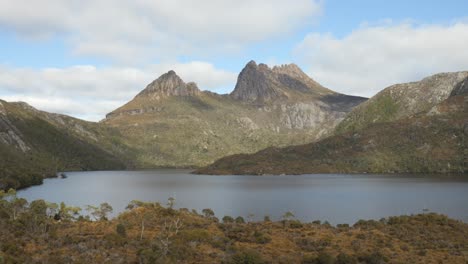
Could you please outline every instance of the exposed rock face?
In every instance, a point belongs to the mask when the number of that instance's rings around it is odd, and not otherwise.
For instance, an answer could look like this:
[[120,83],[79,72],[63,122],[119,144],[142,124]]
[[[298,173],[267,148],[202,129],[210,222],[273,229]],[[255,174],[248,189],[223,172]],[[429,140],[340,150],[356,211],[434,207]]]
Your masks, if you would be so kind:
[[148,97],[154,99],[160,99],[164,97],[173,96],[194,96],[199,95],[200,91],[195,83],[191,82],[186,84],[175,72],[171,70],[157,79],[151,83],[141,92],[136,97],[143,96]]
[[238,76],[238,80],[234,91],[230,95],[232,98],[248,102],[259,102],[261,103],[275,99],[288,98],[288,94],[281,90],[280,84],[266,64],[257,65],[255,61],[250,61]]
[[467,77],[459,83],[457,85],[453,90],[451,94],[451,96],[465,95],[468,94],[468,77]]
[[30,151],[30,147],[26,144],[22,138],[21,132],[13,125],[9,119],[5,108],[2,102],[0,102],[0,142],[4,143],[4,144],[13,146],[24,152]]
[[329,94],[334,94],[334,92],[325,88],[306,75],[297,65],[293,64],[276,66],[271,69],[265,64],[261,64],[257,65],[255,61],[250,61],[245,67],[238,76],[238,80],[235,89],[230,95],[232,98],[246,102],[252,102],[261,104],[283,99],[290,99],[299,93],[306,93],[310,95],[321,96]]

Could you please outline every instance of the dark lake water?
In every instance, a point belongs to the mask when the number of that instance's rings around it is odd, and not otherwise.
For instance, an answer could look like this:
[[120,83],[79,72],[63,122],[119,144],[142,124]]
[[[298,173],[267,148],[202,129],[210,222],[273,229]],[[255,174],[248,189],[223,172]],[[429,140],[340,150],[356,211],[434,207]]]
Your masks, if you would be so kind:
[[246,217],[253,214],[253,219],[258,220],[267,214],[277,221],[285,212],[290,211],[301,221],[326,220],[333,224],[344,223],[352,224],[360,219],[378,219],[389,216],[421,213],[426,209],[468,222],[468,179],[396,175],[333,175],[269,176],[217,176],[191,175],[188,170],[166,169],[168,170],[135,171],[67,172],[67,179],[46,179],[44,184],[19,191],[19,195],[31,201],[35,199],[44,199],[51,202],[63,202],[74,206],[97,205],[103,202],[109,202],[114,208],[114,212],[122,212],[131,200],[156,201],[165,204],[170,196],[176,198],[176,207],[194,209],[200,211],[205,208],[212,208],[219,218],[225,215]]

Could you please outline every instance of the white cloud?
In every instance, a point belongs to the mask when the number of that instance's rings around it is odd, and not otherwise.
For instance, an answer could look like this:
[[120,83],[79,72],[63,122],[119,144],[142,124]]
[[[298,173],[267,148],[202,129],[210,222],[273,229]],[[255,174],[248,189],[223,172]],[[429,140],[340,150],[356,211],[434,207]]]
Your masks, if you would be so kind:
[[77,66],[65,68],[46,68],[38,70],[27,68],[12,68],[8,66],[0,66],[0,98],[9,101],[24,101],[41,110],[71,115],[77,117],[95,121],[103,118],[106,114],[130,100],[150,82],[171,69],[175,70],[186,82],[194,80],[202,90],[206,89],[219,92],[218,87],[234,86],[237,74],[215,68],[211,63],[194,61],[196,62],[151,65],[143,69],[111,67],[105,68],[97,68],[93,66]]
[[295,50],[295,57],[306,67],[306,71],[315,79],[330,88],[346,93],[367,96],[371,96],[380,90],[392,84],[418,80],[429,75],[440,72],[459,71],[468,70],[468,23],[460,22],[449,25],[417,25],[410,23],[397,24],[388,22],[386,24],[374,26],[363,26],[342,38],[337,38],[330,34],[318,34],[314,33],[307,35]]
[[0,27],[10,29],[24,37],[33,38],[57,35],[64,36],[70,44],[74,53],[80,55],[94,55],[126,62],[143,61],[199,53],[227,52],[241,49],[246,45],[292,32],[311,23],[321,12],[321,0],[240,0],[236,1],[224,0],[202,0],[198,1],[184,0],[82,0],[78,1],[48,0],[0,0]]

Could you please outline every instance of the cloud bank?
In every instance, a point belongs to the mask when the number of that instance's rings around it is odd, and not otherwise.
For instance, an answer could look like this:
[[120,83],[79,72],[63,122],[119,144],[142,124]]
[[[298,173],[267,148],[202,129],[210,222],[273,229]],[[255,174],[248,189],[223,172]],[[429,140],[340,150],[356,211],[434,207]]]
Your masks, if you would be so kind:
[[318,0],[240,0],[236,1],[224,0],[203,0],[199,1],[179,0],[122,0],[117,2],[113,0],[65,0],[15,0],[0,0],[0,27],[8,29],[25,38],[43,38],[58,36],[65,38],[71,47],[73,53],[79,55],[89,55],[106,58],[119,62],[129,63],[171,58],[199,53],[207,55],[224,54],[239,50],[250,44],[284,35],[299,29],[312,22],[321,12],[322,3]]
[[397,83],[415,81],[432,74],[444,72],[468,70],[468,23],[459,22],[448,25],[418,25],[411,23],[396,23],[389,22],[379,25],[364,25],[342,38],[337,38],[330,34],[322,34],[314,33],[308,34],[296,48],[294,52],[296,59],[305,67],[307,72],[317,80],[328,87],[345,93],[366,96],[371,96],[387,86]]

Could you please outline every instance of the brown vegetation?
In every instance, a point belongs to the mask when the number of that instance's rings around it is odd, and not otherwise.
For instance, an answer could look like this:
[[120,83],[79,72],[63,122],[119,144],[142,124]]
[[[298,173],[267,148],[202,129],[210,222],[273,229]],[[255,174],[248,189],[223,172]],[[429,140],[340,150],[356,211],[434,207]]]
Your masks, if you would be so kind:
[[301,223],[288,214],[283,221],[277,222],[266,221],[245,223],[232,217],[224,217],[222,222],[213,216],[211,209],[204,210],[204,215],[185,209],[173,209],[174,203],[173,199],[166,208],[157,203],[146,203],[135,201],[129,204],[128,210],[111,220],[105,220],[110,208],[104,204],[99,207],[94,207],[90,213],[98,215],[100,220],[92,221],[87,217],[76,214],[77,208],[70,208],[63,204],[58,206],[40,200],[29,203],[12,193],[1,193],[0,208],[0,263],[336,263],[465,263],[468,259],[468,224],[439,215],[433,214],[393,217],[376,221],[359,221],[351,227],[345,224],[335,227],[317,221],[312,223]]

